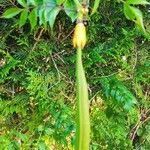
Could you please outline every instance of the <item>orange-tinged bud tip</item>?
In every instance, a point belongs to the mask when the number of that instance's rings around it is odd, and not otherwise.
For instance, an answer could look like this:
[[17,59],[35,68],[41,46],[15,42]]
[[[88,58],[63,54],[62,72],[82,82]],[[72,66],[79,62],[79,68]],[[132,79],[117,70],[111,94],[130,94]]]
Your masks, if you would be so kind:
[[81,22],[82,23],[78,23],[75,27],[73,38],[73,44],[74,48],[79,48],[83,49],[86,43],[86,29],[83,23]]

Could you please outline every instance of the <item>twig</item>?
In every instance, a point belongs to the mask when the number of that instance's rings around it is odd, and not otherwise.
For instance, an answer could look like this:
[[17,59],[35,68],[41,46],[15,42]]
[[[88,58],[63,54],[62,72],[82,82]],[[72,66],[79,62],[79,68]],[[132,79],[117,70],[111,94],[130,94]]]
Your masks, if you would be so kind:
[[55,60],[54,60],[52,55],[51,54],[51,58],[53,62],[54,66],[57,71],[58,77],[58,81],[53,85],[48,89],[50,89],[57,85],[59,82],[60,84],[61,79],[60,72],[55,62]]
[[61,57],[60,55],[56,53],[55,55],[65,64],[65,62]]
[[74,31],[74,30],[75,29],[71,30],[69,34],[63,38],[60,42],[62,42],[68,38]]
[[[142,118],[144,114],[146,115],[148,111],[149,112],[149,110],[145,112],[145,110],[142,111],[140,117],[137,123],[136,123],[136,125],[132,128],[132,130],[131,130],[131,135],[130,135],[131,141],[133,142],[134,139],[135,138],[135,136],[139,128],[140,128],[141,125],[142,125],[150,119],[150,116],[147,116],[143,121]],[[133,130],[134,132],[132,132]],[[145,113],[143,114],[143,113]]]
[[110,77],[114,75],[118,74],[124,71],[125,70],[120,70],[122,71],[118,71],[111,74],[98,77],[93,77],[93,79],[98,79]]
[[15,1],[11,0],[8,1],[14,6],[16,6],[15,3]]
[[91,102],[100,92],[99,90],[97,93],[96,91],[96,93],[89,101]]
[[44,30],[44,29],[43,27],[40,31],[40,32],[37,38],[34,38],[36,41],[34,45],[33,46],[32,50],[31,51],[35,50],[35,49],[37,45],[40,40],[41,37]]

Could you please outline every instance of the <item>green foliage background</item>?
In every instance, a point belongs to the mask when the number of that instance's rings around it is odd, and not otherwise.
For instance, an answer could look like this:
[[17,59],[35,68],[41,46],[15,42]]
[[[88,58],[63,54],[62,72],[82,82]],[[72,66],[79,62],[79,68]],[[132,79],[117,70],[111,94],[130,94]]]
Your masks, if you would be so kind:
[[[53,35],[49,26],[44,30],[42,26],[38,26],[31,32],[29,20],[23,27],[18,28],[18,16],[9,20],[0,18],[0,145],[0,149],[38,149],[42,150],[51,149],[57,150],[66,149],[70,149],[74,146],[75,124],[76,113],[75,112],[75,65],[76,53],[71,44],[72,33],[74,25],[64,12],[60,12],[54,26]],[[150,136],[149,132],[150,128],[150,109],[149,88],[150,58],[149,60],[150,43],[149,36],[144,37],[134,25],[135,24],[125,18],[122,4],[117,1],[102,0],[98,11],[89,19],[87,28],[88,36],[88,43],[84,51],[83,61],[87,79],[89,85],[91,128],[92,128],[90,149],[95,150],[106,149],[110,150],[117,149],[122,150],[133,149],[148,150],[150,146]],[[138,6],[143,11],[145,27],[149,34],[150,29],[150,16],[147,12],[150,7]],[[0,1],[0,12],[1,14],[8,8],[13,6],[13,1]]]

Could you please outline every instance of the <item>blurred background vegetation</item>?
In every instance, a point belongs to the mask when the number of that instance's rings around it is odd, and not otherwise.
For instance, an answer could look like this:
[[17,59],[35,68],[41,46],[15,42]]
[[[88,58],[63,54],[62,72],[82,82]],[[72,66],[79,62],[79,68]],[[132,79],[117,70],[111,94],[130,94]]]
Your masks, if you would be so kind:
[[[4,149],[15,150],[19,149],[60,150],[70,150],[74,146],[75,124],[75,104],[76,100],[75,95],[75,70],[76,52],[72,47],[71,39],[74,25],[62,10],[57,17],[53,32],[48,28],[46,31],[42,26],[37,26],[32,32],[28,21],[22,28],[17,28],[18,17],[10,19],[0,19],[0,149]],[[90,150],[130,150],[134,149],[139,150],[149,150],[150,146],[150,90],[149,86],[150,82],[150,54],[150,36],[144,37],[131,21],[126,19],[123,12],[123,4],[116,0],[101,0],[100,6],[98,10],[93,16],[88,19],[87,34],[88,32],[88,44],[84,50],[83,61],[89,88],[90,104],[91,136]],[[150,6],[139,6],[143,13],[145,29],[150,33]],[[10,0],[4,1],[0,0],[0,16],[7,9],[17,4],[15,0]]]

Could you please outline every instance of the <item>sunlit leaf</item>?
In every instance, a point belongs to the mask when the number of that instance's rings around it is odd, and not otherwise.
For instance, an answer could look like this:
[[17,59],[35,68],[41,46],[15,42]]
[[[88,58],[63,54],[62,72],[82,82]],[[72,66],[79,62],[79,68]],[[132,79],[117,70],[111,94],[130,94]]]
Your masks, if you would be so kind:
[[137,8],[129,5],[125,3],[124,6],[124,13],[127,19],[134,21],[140,30],[144,33],[146,33],[143,22],[143,16],[141,11]]
[[31,23],[31,29],[34,29],[37,24],[37,8],[34,8],[29,15],[30,25]]
[[135,18],[135,14],[132,12],[132,8],[130,7],[131,6],[125,3],[124,6],[124,13],[127,19],[132,20],[136,19]]
[[14,8],[10,8],[6,10],[2,16],[4,18],[11,18],[19,14],[22,10],[22,9],[15,7]]
[[143,22],[143,16],[141,11],[137,8],[130,6],[132,10],[132,11],[134,14],[136,18],[136,21],[135,22],[139,28],[142,32],[146,33]]
[[28,17],[28,10],[26,9],[22,11],[20,16],[19,23],[19,27],[23,26],[25,24]]
[[24,0],[17,0],[17,1],[21,6],[26,7],[27,5],[26,1]]
[[49,13],[48,15],[49,23],[52,30],[53,28],[56,17],[58,14],[60,10],[60,7],[57,7],[53,8]]
[[64,9],[67,15],[71,18],[72,22],[74,22],[77,17],[76,5],[75,4],[72,0],[67,0],[64,4]]

